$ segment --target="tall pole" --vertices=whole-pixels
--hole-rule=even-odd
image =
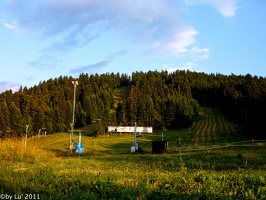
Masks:
[[[136,149],[136,121],[134,124],[134,145]]]
[[[71,134],[70,148],[71,154],[72,152],[74,140],[74,132],[73,134],[74,130],[74,126],[75,114],[75,107],[76,91],[76,86],[78,85],[78,81],[72,81],[72,83],[74,86],[74,91],[73,106],[73,117],[71,125],[72,125],[71,129],[72,127]]]
[[[72,154],[72,121],[70,124],[71,129],[70,134],[70,150]]]

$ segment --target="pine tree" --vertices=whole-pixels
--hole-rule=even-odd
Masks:
[[[2,103],[1,107],[2,119],[3,119],[2,124],[2,131],[5,136],[3,137],[7,137],[8,135],[8,133],[7,133],[10,129],[10,115],[8,107],[6,102],[5,99]]]
[[[4,132],[5,128],[4,117],[2,112],[1,111],[1,106],[0,108],[0,138],[4,138],[5,136]]]
[[[33,130],[36,135],[40,129],[44,128],[45,124],[45,117],[44,112],[40,106],[39,109],[38,107],[34,115],[33,116]]]
[[[130,95],[129,95],[127,103],[128,105],[129,111],[128,109],[128,114],[130,118],[129,124],[130,122],[131,126],[133,126],[135,121],[137,120],[137,112],[138,102],[142,100],[140,99],[138,94],[138,90],[136,86],[132,86],[130,91]]]
[[[22,117],[20,109],[18,108],[17,107],[14,102],[12,102],[9,107],[9,113],[11,113],[10,116],[10,127],[15,136],[21,136],[22,132]]]
[[[123,116],[122,109],[122,103],[120,102],[118,102],[116,110],[116,117],[117,125],[121,125],[122,120]]]
[[[75,115],[75,127],[81,127],[86,125],[86,113],[84,112],[80,102],[77,102],[76,106]]]
[[[69,101],[67,101],[66,110],[66,117],[64,121],[67,126],[68,124],[69,129],[71,129],[71,125],[73,118],[72,120],[73,116],[73,107],[71,102]]]

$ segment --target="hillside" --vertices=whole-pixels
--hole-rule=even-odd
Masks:
[[[263,125],[266,120],[266,78],[248,75],[240,76],[233,75],[227,76],[219,74],[208,74],[177,70],[173,73],[152,71],[146,72],[135,72],[130,75],[116,73],[96,75],[81,74],[78,79],[79,84],[76,91],[75,120],[75,128],[79,129],[97,121],[98,126],[94,132],[98,135],[104,135],[108,125],[118,125],[127,126],[137,122],[139,126],[151,126],[156,130],[168,130],[189,128],[193,129],[193,123],[201,117],[200,110],[200,105],[215,108],[220,111],[213,111],[223,113],[232,121],[243,128],[242,134],[247,135],[255,139],[266,138]],[[0,95],[0,138],[25,136],[26,125],[29,125],[29,135],[37,135],[39,131],[50,133],[67,132],[71,127],[73,108],[73,98],[74,88],[72,83],[73,77],[61,77],[44,81],[31,88],[20,88],[19,92],[6,91]],[[207,124],[202,127],[211,132],[213,122],[210,118]],[[222,130],[230,134],[230,125]],[[219,121],[215,126],[221,126]]]

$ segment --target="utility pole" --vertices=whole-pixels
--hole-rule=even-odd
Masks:
[[[137,150],[136,143],[136,121],[134,124],[134,142],[133,147],[134,145],[136,150]]]
[[[72,83],[74,86],[74,91],[73,106],[73,115],[72,124],[71,122],[72,127],[70,128],[72,128],[71,132],[70,143],[70,150],[72,154],[74,139],[74,132],[73,134],[74,130],[74,126],[75,114],[75,108],[76,92],[76,88],[78,84],[78,81],[72,81]]]

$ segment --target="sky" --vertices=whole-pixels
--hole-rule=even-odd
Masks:
[[[242,75],[248,74],[266,77],[266,60],[265,56],[266,50],[266,0],[260,0],[126,0],[9,0],[0,0],[0,93],[10,89],[14,92],[18,90],[20,86],[29,88],[44,81],[62,76],[71,76],[77,79],[81,73],[95,74],[112,73],[126,73],[130,76],[132,72],[141,71],[159,71],[166,70],[170,72],[177,70],[187,70],[208,73],[214,73]]]

